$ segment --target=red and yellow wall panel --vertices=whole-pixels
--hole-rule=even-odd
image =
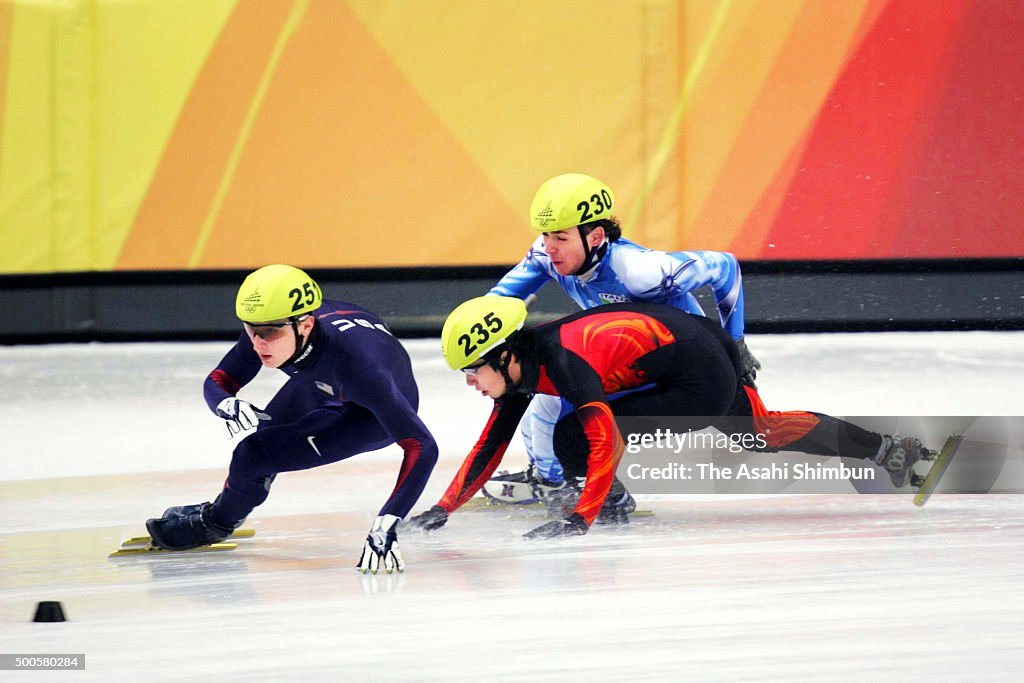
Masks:
[[[312,267],[350,267],[497,264],[518,261],[532,237],[525,213],[536,186],[565,170],[591,173],[613,185],[627,235],[652,247],[727,249],[746,259],[1024,257],[1024,39],[1024,2],[995,0],[601,0],[48,0],[0,1],[0,273],[253,267],[277,260]]]

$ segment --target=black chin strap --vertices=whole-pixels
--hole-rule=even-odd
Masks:
[[[606,253],[608,248],[608,242],[606,238],[597,248],[591,248],[587,237],[592,229],[585,229],[581,224],[577,229],[583,244],[585,257],[580,267],[574,274],[576,276],[581,276],[593,268],[597,263],[601,261]]]
[[[505,359],[496,367],[504,379],[505,383],[505,395],[510,395],[514,393],[516,388],[515,387],[508,371],[508,367],[511,361],[512,352],[508,352],[505,357]]]
[[[501,374],[505,383],[505,395],[509,395],[515,392],[516,388],[510,375],[508,369],[512,358],[512,354],[508,344],[505,343],[488,354],[487,364]],[[501,357],[504,352],[504,358]]]
[[[311,329],[310,335],[304,338],[299,334],[297,328],[298,318],[290,318],[295,340],[295,353],[284,363],[279,367],[284,367],[292,364],[307,356],[311,349],[310,343],[312,339],[312,333],[315,328]]]

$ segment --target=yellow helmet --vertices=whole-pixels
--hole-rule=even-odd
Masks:
[[[322,300],[321,290],[317,283],[303,270],[287,265],[276,264],[263,267],[248,275],[240,287],[236,297],[236,316],[244,322],[261,323],[287,319],[308,313],[320,307]]]
[[[452,370],[459,370],[472,365],[522,327],[527,316],[527,308],[523,300],[512,297],[489,295],[475,298],[462,303],[450,313],[443,326],[441,337],[442,351],[448,365]]]
[[[611,218],[611,212],[614,202],[614,196],[610,188],[598,179],[582,174],[568,173],[551,178],[540,187],[535,195],[530,208],[531,226],[540,233],[561,231],[592,221]]]

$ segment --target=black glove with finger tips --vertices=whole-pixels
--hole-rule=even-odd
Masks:
[[[750,351],[745,342],[745,338],[742,337],[736,341],[736,345],[739,350],[742,367],[742,374],[740,378],[743,384],[747,385],[756,390],[757,388],[755,382],[757,375],[757,371],[761,369],[761,364],[755,356]]]
[[[438,529],[445,525],[448,520],[448,513],[445,509],[438,505],[434,505],[425,512],[411,518],[404,524],[405,528],[418,529],[426,531],[430,531]]]
[[[527,533],[523,537],[527,539],[552,538],[566,536],[574,536],[583,535],[588,532],[589,528],[583,516],[578,513],[574,513],[564,519],[554,520],[538,527]]]

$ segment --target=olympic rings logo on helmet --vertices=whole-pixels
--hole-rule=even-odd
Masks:
[[[543,233],[563,231],[589,222],[611,218],[611,211],[615,201],[611,189],[601,181],[588,175],[573,173],[568,173],[551,178],[540,187],[534,197],[530,209],[531,226],[537,231]]]
[[[273,264],[261,268],[253,272],[244,280],[237,293],[235,309],[237,317],[244,322],[259,323],[290,319],[312,312],[322,305],[322,292],[317,282],[301,269],[281,264]]]

